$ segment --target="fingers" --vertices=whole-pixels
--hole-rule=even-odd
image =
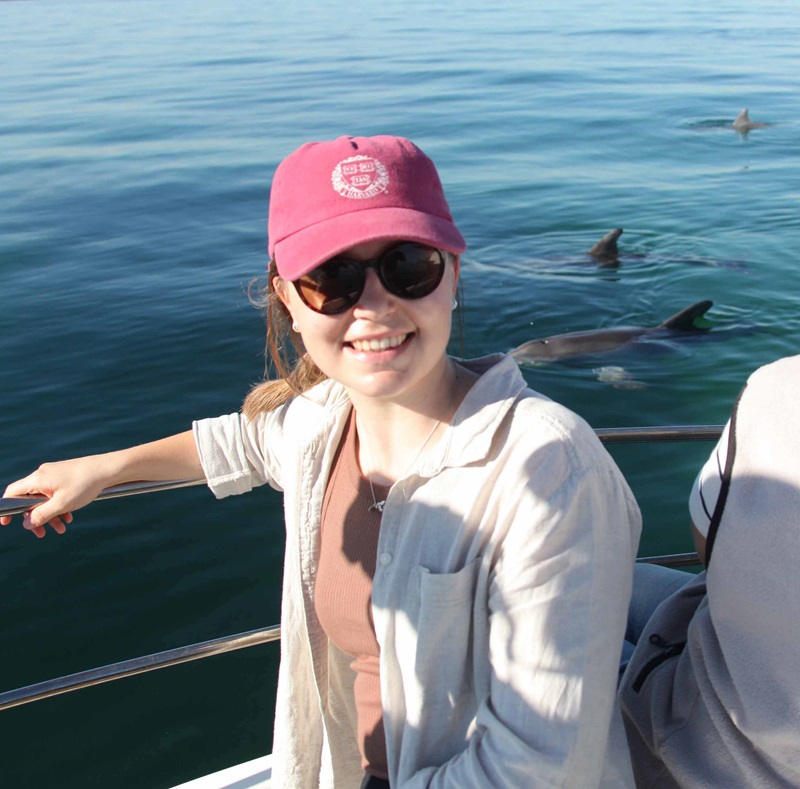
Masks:
[[[27,476],[8,485],[3,493],[3,497],[12,498],[21,497],[26,495],[40,493],[32,479],[36,473],[35,472]],[[12,521],[12,515],[0,516],[0,526],[4,526],[9,525]]]
[[[25,521],[23,521],[24,528],[29,528],[32,532],[38,539],[42,539],[46,536],[46,532],[44,527],[34,527],[30,525],[30,521],[28,519],[28,526],[25,526]]]
[[[27,514],[25,527],[32,530],[43,528],[49,523],[59,533],[63,533],[64,525],[62,520],[72,507],[71,500],[69,475],[58,473],[58,469],[64,469],[64,464],[44,464],[35,471],[23,478],[7,486],[4,496],[15,497],[29,495],[47,496],[47,500],[32,508]],[[66,522],[70,522],[71,514]]]
[[[94,457],[88,457],[42,464],[37,470],[27,476],[7,486],[4,496],[11,497],[33,495],[47,499],[38,503],[33,501],[23,521],[23,526],[40,538],[44,536],[48,525],[58,534],[66,532],[66,525],[72,521],[71,512],[93,500],[102,488],[103,480],[103,470]],[[0,524],[7,525],[11,519],[3,515]]]
[[[34,472],[25,477],[9,484],[3,493],[3,497],[13,498],[29,494],[45,493],[37,486],[36,477],[38,472]]]
[[[60,517],[50,520],[49,524],[57,534],[62,535],[66,532],[66,524],[73,522],[71,513],[67,512]]]
[[[60,517],[55,517],[51,519],[44,524],[38,525],[34,523],[31,516],[32,512],[28,512],[23,515],[23,527],[31,532],[39,539],[46,537],[46,530],[45,525],[49,525],[57,534],[62,535],[66,532],[66,524],[71,523],[73,519],[71,513],[65,513]]]
[[[3,498],[15,498],[22,497],[33,494],[45,495],[41,489],[36,484],[35,479],[37,472],[33,472],[27,476],[8,485],[3,493]],[[0,525],[3,526],[9,525],[12,521],[12,515],[0,516]]]
[[[54,497],[33,508],[27,514],[32,525],[36,527],[44,527],[45,525],[54,521],[60,521],[60,517],[67,515],[67,508],[62,504],[60,504],[60,497],[56,494]]]

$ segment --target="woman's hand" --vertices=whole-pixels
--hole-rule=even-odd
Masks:
[[[37,470],[25,477],[7,486],[3,497],[16,497],[34,494],[47,497],[47,501],[35,506],[23,515],[23,527],[33,532],[36,537],[44,538],[47,524],[58,534],[66,532],[66,524],[73,522],[72,512],[94,500],[107,483],[108,473],[101,456],[90,456],[71,460],[42,464]],[[0,525],[8,525],[11,521],[11,516],[1,516]]]
[[[31,474],[9,485],[4,492],[4,497],[16,497],[34,494],[47,497],[47,501],[36,505],[23,517],[23,526],[40,538],[45,536],[45,528],[48,524],[59,534],[63,534],[71,520],[73,511],[93,501],[104,488],[133,481],[157,481],[177,479],[195,479],[203,476],[203,470],[191,430],[165,438],[114,452],[43,464]],[[0,516],[0,526],[9,524],[12,516]]]

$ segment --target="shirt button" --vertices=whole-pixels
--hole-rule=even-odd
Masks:
[[[392,561],[392,554],[388,552],[385,552],[380,555],[379,560],[381,564],[385,566],[389,565]]]

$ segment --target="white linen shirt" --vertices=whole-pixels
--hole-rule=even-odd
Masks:
[[[461,363],[480,374],[442,437],[421,459],[419,469],[392,485],[382,517],[371,608],[380,650],[381,691],[390,783],[394,789],[417,787],[580,787],[633,785],[615,697],[616,677],[631,587],[632,564],[641,525],[638,507],[620,472],[583,419],[528,388],[512,358],[498,355]],[[284,492],[286,540],[281,621],[281,653],[273,748],[273,781],[278,787],[356,789],[362,776],[356,740],[350,659],[329,642],[316,617],[313,602],[322,502],[331,465],[351,405],[341,384],[329,380],[251,422],[237,414],[194,423],[194,433],[208,484],[217,497],[245,492],[265,481]]]

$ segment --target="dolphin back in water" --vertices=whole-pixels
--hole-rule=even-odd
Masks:
[[[657,326],[651,327],[624,326],[567,333],[528,341],[511,350],[510,354],[520,363],[556,360],[573,356],[608,352],[634,341],[646,335],[707,331],[707,327],[698,326],[694,323],[712,306],[713,302],[705,299],[690,306],[673,315]]]

